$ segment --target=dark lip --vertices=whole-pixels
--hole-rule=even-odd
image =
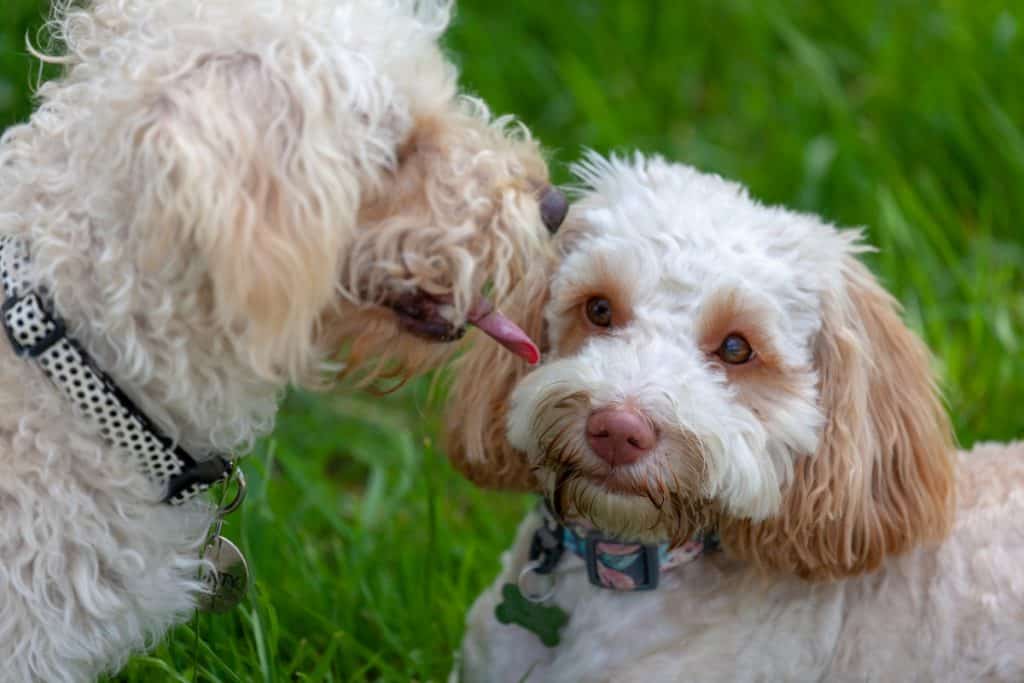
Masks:
[[[602,462],[591,462],[581,468],[578,479],[603,492],[625,496],[646,497],[645,493],[639,488],[634,477],[627,472],[630,466],[611,467]],[[550,467],[544,468],[551,474],[558,478],[559,467]],[[592,461],[597,461],[597,456],[592,454]]]
[[[426,340],[443,343],[457,341],[466,334],[466,325],[456,325],[441,315],[441,308],[449,303],[449,298],[436,296],[420,290],[401,293],[384,304],[395,313],[399,326],[403,331]]]

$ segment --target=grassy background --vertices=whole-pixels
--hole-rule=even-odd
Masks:
[[[520,1],[464,0],[447,43],[469,86],[499,110],[517,112],[550,147],[557,164],[572,160],[584,145],[603,151],[640,147],[740,179],[762,198],[819,213],[840,224],[868,226],[869,239],[881,249],[871,266],[906,305],[907,318],[935,350],[961,443],[1024,436],[1024,130],[1024,7],[986,0],[859,0],[795,3],[778,0],[602,0]],[[246,461],[251,497],[227,532],[245,548],[257,581],[250,600],[231,616],[203,617],[177,631],[149,656],[137,658],[118,680],[278,681],[283,680],[444,680],[462,631],[462,616],[475,594],[489,581],[527,499],[478,493],[457,478],[432,446],[438,409],[423,383],[385,399],[293,395],[288,399],[278,430]],[[22,46],[44,10],[44,0],[4,0],[0,9],[0,127],[27,116],[32,75],[39,73]]]

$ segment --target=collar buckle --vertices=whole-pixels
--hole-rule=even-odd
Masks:
[[[58,316],[53,314],[37,291],[29,291],[19,296],[12,296],[6,299],[0,309],[0,317],[9,342],[16,355],[25,358],[37,358],[66,337],[66,329],[64,321]],[[14,322],[23,317],[30,317],[38,321],[34,326],[42,326],[42,330],[36,330],[31,327],[25,332],[29,334],[36,334],[40,331],[46,332],[31,343],[26,343],[21,340]]]
[[[538,574],[550,574],[558,564],[564,552],[563,533],[563,528],[559,522],[544,513],[541,525],[534,534],[530,544],[529,559],[533,565],[533,571]]]
[[[221,482],[227,481],[234,471],[234,464],[222,456],[217,455],[203,461],[195,461],[189,456],[186,461],[182,454],[178,455],[186,465],[181,473],[173,477],[167,482],[162,501],[174,505],[181,505],[200,493]],[[244,479],[240,485],[239,497],[244,499]],[[233,502],[228,512],[233,511],[237,506]]]
[[[625,592],[634,592],[654,590],[658,587],[661,568],[659,549],[657,545],[647,544],[624,544],[619,540],[605,536],[597,531],[590,531],[584,540],[584,559],[590,583],[601,588]]]

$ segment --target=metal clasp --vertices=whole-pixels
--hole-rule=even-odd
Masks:
[[[518,577],[517,581],[517,585],[522,596],[528,601],[534,603],[542,603],[547,601],[554,595],[556,584],[556,578],[553,574],[539,571],[540,563],[536,561],[531,561],[523,568]],[[540,577],[546,580],[546,584],[538,590],[531,590],[528,579],[532,576]]]
[[[245,498],[247,490],[244,474],[238,466],[233,464],[231,472],[225,481],[213,531],[203,548],[200,557],[204,565],[199,577],[205,589],[199,596],[199,609],[206,612],[227,612],[239,604],[246,596],[250,581],[250,574],[246,559],[238,547],[231,541],[221,535],[224,519],[229,514],[237,510]],[[230,486],[233,481],[237,481],[237,488],[234,496],[229,502],[225,503]]]

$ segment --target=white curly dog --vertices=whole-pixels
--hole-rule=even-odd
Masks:
[[[271,428],[282,391],[288,384],[325,385],[324,361],[344,361],[344,372],[402,378],[445,361],[468,323],[474,323],[523,356],[532,357],[537,349],[482,296],[499,300],[532,266],[566,211],[564,198],[549,186],[545,159],[527,133],[508,119],[491,119],[483,105],[457,93],[456,71],[437,46],[451,10],[444,0],[59,0],[50,23],[62,76],[41,86],[32,120],[5,131],[0,146],[0,246],[6,338],[0,344],[0,681],[80,681],[116,668],[194,610],[200,550],[215,511],[194,494],[226,476],[231,458]]]
[[[737,183],[640,155],[628,160],[592,157],[577,170],[585,191],[557,237],[561,252],[547,281],[525,283],[515,315],[537,336],[546,328],[548,351],[538,370],[515,367],[482,345],[469,353],[453,391],[448,439],[455,463],[482,485],[540,490],[550,506],[525,519],[496,583],[473,606],[461,655],[465,681],[894,681],[1024,681],[1024,444],[984,445],[958,455],[929,367],[928,351],[901,321],[895,304],[856,257],[865,250],[857,231],[839,231],[816,217],[759,205]]]

